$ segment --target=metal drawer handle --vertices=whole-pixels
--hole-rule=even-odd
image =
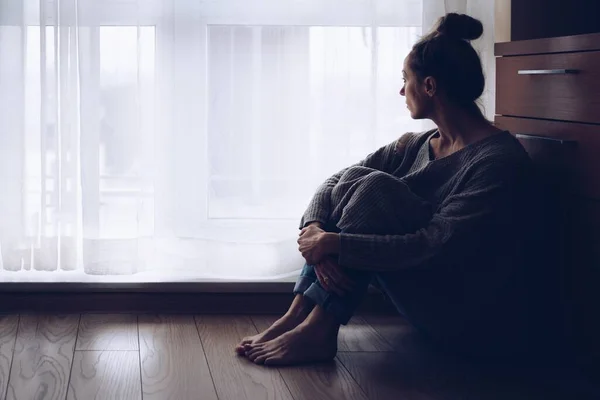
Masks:
[[[574,74],[578,72],[578,70],[574,69],[540,69],[536,70],[518,70],[518,74],[521,75],[548,75],[569,74]]]
[[[535,140],[541,140],[558,144],[565,145],[574,144],[577,142],[573,140],[566,140],[549,137],[547,137],[525,134],[517,134],[514,136],[518,139]]]

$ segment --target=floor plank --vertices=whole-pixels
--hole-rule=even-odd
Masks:
[[[23,399],[50,400],[62,400],[66,397],[78,326],[79,315],[72,315],[62,316],[24,315],[20,318],[7,395],[7,399],[19,400]]]
[[[16,338],[19,315],[0,316],[0,399],[4,399],[7,389],[12,359]]]
[[[372,352],[381,351],[385,352],[389,351],[393,351],[393,347],[372,327],[365,321],[363,317],[355,316],[351,320],[349,324],[341,327],[338,338],[338,351],[349,352],[356,351],[358,352],[363,351]]]
[[[76,350],[138,350],[137,319],[137,315],[125,314],[86,314],[82,315],[78,335]]]
[[[205,350],[217,391],[220,400],[265,399],[293,399],[282,377],[277,369],[256,365],[244,357],[237,356],[234,352],[234,346],[245,336],[256,334],[256,330],[249,316],[197,316],[196,320],[198,328]]]
[[[416,329],[403,318],[398,315],[365,315],[364,319],[382,338],[391,345],[394,350],[404,353],[411,352],[422,352],[425,346]]]
[[[76,351],[74,358],[67,400],[85,400],[89,399],[102,400],[111,400],[120,399],[134,400],[142,398],[140,376],[139,351]]]
[[[524,381],[508,376],[492,375],[479,368],[462,364],[454,364],[440,358],[436,359],[428,356],[418,357],[406,356],[399,353],[372,352],[372,353],[347,352],[338,354],[339,359],[365,391],[369,398],[381,400],[393,399],[438,400],[454,399],[497,400],[513,399],[518,400],[542,400],[571,398],[563,393],[558,396],[539,383]]]
[[[196,399],[200,393],[203,399],[217,399],[216,393],[206,359],[193,316],[180,315],[160,316],[151,316],[146,315],[138,317],[143,395],[144,400],[181,399]]]
[[[353,353],[348,352],[344,353],[338,353],[338,358],[361,386],[369,398],[382,400],[404,398],[413,400],[432,399],[419,390],[419,386],[407,383],[407,378],[401,375],[401,363],[398,359],[398,353]]]
[[[367,399],[363,391],[341,363],[336,358],[333,362],[302,366],[280,368],[280,371],[289,389],[295,400],[329,399],[333,400],[340,399]],[[258,330],[262,331],[268,328],[278,317],[272,316],[264,316],[252,316],[252,320]]]

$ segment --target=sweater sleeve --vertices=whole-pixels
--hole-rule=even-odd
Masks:
[[[364,270],[383,271],[406,269],[422,265],[435,258],[446,260],[451,263],[458,257],[462,257],[492,242],[496,238],[510,235],[510,221],[514,213],[515,192],[519,186],[516,165],[504,165],[490,162],[486,167],[479,167],[466,182],[462,190],[448,197],[441,205],[428,224],[414,233],[401,235],[340,234],[340,243],[339,264],[345,267]]]
[[[370,154],[361,161],[336,173],[319,186],[300,222],[300,229],[312,222],[319,222],[326,224],[331,212],[331,192],[342,176],[349,168],[356,166],[363,166],[391,173],[391,168],[402,159],[407,143],[412,135],[407,133],[397,140],[385,146]]]

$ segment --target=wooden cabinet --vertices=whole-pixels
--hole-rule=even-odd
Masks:
[[[560,37],[570,35],[579,35],[600,32],[600,2],[595,0],[511,0],[511,34],[512,40],[525,40],[552,37]]]
[[[586,35],[530,40],[496,44],[497,72],[496,126],[509,131],[519,139],[534,161],[544,172],[545,179],[556,182],[556,195],[562,199],[560,217],[565,221],[560,235],[562,243],[563,283],[563,303],[567,305],[566,320],[570,326],[571,339],[578,352],[578,358],[584,367],[596,372],[600,371],[600,33]]]
[[[532,158],[538,162],[543,163],[557,173],[556,179],[561,179],[565,189],[571,194],[600,201],[600,126],[588,124],[515,117],[496,116],[495,121],[497,126],[513,133],[527,150]]]
[[[496,63],[497,85],[497,114],[506,115],[600,124],[600,51],[529,55],[498,57]]]

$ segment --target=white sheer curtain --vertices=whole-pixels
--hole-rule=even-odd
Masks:
[[[168,281],[214,279],[268,280],[294,276],[303,264],[296,247],[298,221],[316,187],[327,177],[405,132],[424,129],[424,122],[411,120],[400,95],[402,61],[421,33],[446,11],[459,10],[483,19],[488,37],[479,46],[492,68],[493,2],[407,0],[0,0],[0,277],[2,281]],[[487,92],[486,112],[493,115],[493,92]]]

